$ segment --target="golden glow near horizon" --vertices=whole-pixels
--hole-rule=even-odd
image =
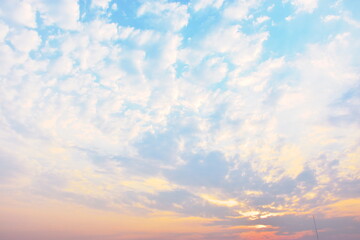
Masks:
[[[316,219],[321,240],[360,240],[360,124],[360,1],[348,0],[42,0],[0,0],[0,240],[292,240],[311,240],[315,238],[313,215]]]
[[[204,194],[201,195],[201,197],[207,201],[213,204],[221,206],[232,207],[240,205],[241,204],[237,201],[233,199],[223,200],[215,199],[217,198],[210,195]]]

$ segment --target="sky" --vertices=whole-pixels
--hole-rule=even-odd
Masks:
[[[320,240],[360,240],[360,11],[360,1],[354,0],[59,0],[0,0],[0,239],[13,240],[284,240],[316,240],[315,219]]]

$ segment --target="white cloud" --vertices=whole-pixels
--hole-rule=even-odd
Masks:
[[[51,73],[55,75],[56,76],[66,75],[70,73],[72,73],[71,72],[73,68],[73,61],[69,58],[65,56],[62,56],[54,62],[51,66]]]
[[[107,47],[97,44],[93,44],[86,48],[79,50],[79,57],[80,63],[82,70],[84,70],[94,68],[98,69],[102,67],[102,63],[109,53],[109,49]]]
[[[351,40],[355,37],[348,33],[344,33],[336,36],[326,45],[322,46],[318,44],[310,45],[309,47],[308,56],[304,56],[304,59],[299,58],[296,64],[298,68],[302,70],[304,87],[307,91],[311,91],[314,97],[323,97],[325,102],[330,101],[337,97],[340,97],[341,93],[351,87],[356,83],[358,75],[356,74],[356,70],[353,65],[357,58],[350,54],[351,49],[355,49],[359,48],[358,44],[353,44]],[[327,81],[314,81],[310,80],[320,75],[326,76]],[[315,93],[316,89],[324,89],[318,93]],[[315,87],[312,90],[307,88],[311,86]],[[323,70],[328,69],[327,72]]]
[[[284,19],[287,21],[292,21],[294,18],[294,16],[292,15],[288,16]]]
[[[9,31],[9,29],[8,25],[7,25],[4,23],[0,21],[0,42],[3,42]]]
[[[342,34],[335,37],[327,44],[318,44],[310,46],[305,54],[298,57],[292,65],[297,68],[292,70],[297,72],[293,78],[292,83],[281,87],[283,92],[278,102],[276,117],[277,121],[276,126],[277,132],[282,135],[287,137],[288,141],[296,141],[300,143],[302,149],[306,149],[307,156],[303,156],[308,160],[320,155],[328,156],[327,162],[330,159],[344,159],[340,154],[348,149],[357,137],[355,132],[356,124],[351,122],[351,119],[357,118],[356,113],[351,114],[346,117],[350,120],[345,130],[340,125],[332,124],[329,120],[334,113],[334,103],[340,101],[345,94],[351,89],[355,88],[359,78],[356,68],[357,57],[353,58],[351,52],[359,50],[359,44],[353,45],[351,43],[354,36],[347,34]],[[321,168],[322,161],[317,159],[317,167]]]
[[[224,9],[224,16],[227,18],[234,20],[242,20],[247,18],[249,13],[250,9],[254,8],[259,5],[259,0],[237,0],[232,4],[228,6],[228,7]]]
[[[356,124],[347,126],[353,130],[343,132],[342,127],[330,126],[328,120],[332,112],[331,105],[350,89],[355,87],[359,76],[356,69],[357,57],[350,53],[354,48],[359,49],[358,45],[350,46],[354,36],[345,34],[337,36],[326,44],[310,45],[307,52],[299,55],[294,61],[287,61],[283,58],[271,59],[260,64],[247,75],[241,70],[234,70],[229,73],[229,90],[217,95],[203,89],[196,89],[193,85],[186,88],[190,96],[185,97],[190,101],[181,103],[205,115],[214,113],[220,105],[223,112],[218,122],[208,122],[208,128],[202,139],[207,139],[201,145],[203,149],[225,151],[228,157],[238,155],[242,162],[248,159],[256,159],[251,161],[253,168],[261,174],[264,180],[271,182],[281,181],[284,177],[296,178],[303,168],[311,162],[315,156],[323,155],[332,156],[331,159],[343,159],[339,154],[356,141]],[[314,132],[316,128],[322,126],[328,128],[327,133],[319,139],[320,132]],[[224,46],[232,46],[228,43]],[[280,77],[284,74],[286,78]],[[221,51],[222,46],[218,46]]]
[[[271,19],[267,16],[263,16],[256,18],[255,24],[260,24],[266,21],[270,20]]]
[[[318,0],[291,0],[291,3],[296,7],[296,11],[299,12],[306,12],[311,13],[317,8],[318,4]]]
[[[105,41],[114,40],[117,38],[118,34],[117,25],[114,23],[107,23],[103,21],[98,20],[94,20],[87,26],[86,26],[84,30],[88,32],[91,38],[96,41]]]
[[[133,31],[131,35],[131,39],[137,44],[140,46],[157,43],[161,37],[161,33],[160,35],[158,32],[150,30],[145,30],[141,31]]]
[[[93,7],[97,7],[104,8],[104,9],[108,8],[109,4],[111,0],[92,0],[91,2],[91,6]]]
[[[337,15],[328,15],[322,18],[323,23],[324,22],[327,22],[339,20],[341,17]]]
[[[198,11],[202,9],[210,6],[219,9],[223,4],[224,0],[198,0],[193,3],[195,12],[196,11]]]
[[[22,24],[25,26],[35,28],[36,26],[36,13],[31,4],[31,2],[29,3],[25,1],[22,1],[15,10],[15,11],[12,12],[12,18],[17,21],[17,22]]]
[[[256,60],[257,60],[262,50],[262,43],[268,38],[268,33],[265,32],[252,35],[247,35],[241,32],[241,28],[236,25],[228,27],[221,27],[218,29],[213,30],[213,32],[204,39],[203,45],[204,49],[206,49],[217,52],[222,53],[226,53],[232,62],[232,63],[244,68],[247,67]]]
[[[79,6],[77,1],[69,0],[61,0],[57,1],[45,0],[35,0],[35,6],[39,11],[43,20],[46,25],[55,25],[61,28],[69,30],[73,30],[78,29],[79,25]]]
[[[354,19],[349,16],[347,15],[349,14],[345,14],[343,18],[345,22],[346,22],[351,25],[357,28],[360,28],[360,22]]]
[[[19,24],[28,27],[35,28],[37,24],[36,23],[36,10],[32,4],[32,3],[33,2],[29,1],[9,0],[5,0],[0,2],[0,5],[2,9],[0,11],[0,17],[2,14],[2,16],[16,24]]]
[[[159,61],[159,63],[158,67],[160,67],[160,69],[166,69],[176,62],[177,58],[178,51],[177,50],[181,43],[182,38],[180,36],[171,34],[166,34],[162,39],[158,39],[160,43],[162,40],[162,47],[158,61]]]
[[[352,26],[356,28],[360,28],[360,22],[355,19],[354,18],[352,13],[351,12],[351,11],[345,9],[343,5],[342,1],[338,1],[331,7],[336,10],[337,10],[338,14],[327,15],[322,17],[321,20],[326,23],[334,21],[338,21],[341,20]]]
[[[133,48],[124,49],[112,41],[118,37],[116,26],[98,21],[83,26],[84,31],[62,34],[53,39],[61,43],[56,49],[59,53],[60,57],[51,60],[45,74],[35,78],[44,80],[48,86],[32,82],[38,91],[27,89],[22,90],[27,103],[23,105],[21,111],[23,115],[19,119],[27,118],[32,114],[44,112],[36,121],[29,120],[28,124],[41,129],[43,134],[58,140],[66,145],[77,145],[84,148],[92,148],[96,146],[106,153],[121,151],[129,152],[133,149],[130,145],[132,141],[152,126],[165,123],[176,95],[174,91],[173,75],[171,69],[177,57],[177,49],[180,43],[180,39],[176,34],[154,35],[152,31],[144,31],[134,30],[133,36],[126,40],[132,42]],[[150,43],[156,47],[162,46],[156,56],[146,56],[152,59],[145,61],[144,41]],[[124,103],[138,105],[142,108],[148,104],[147,113],[139,109],[128,109]],[[7,61],[11,60],[9,54],[14,54],[8,47],[4,55]],[[36,69],[30,67],[27,74],[34,78],[33,73]],[[105,34],[95,35],[103,29],[108,30]],[[161,79],[167,79],[167,84],[161,85]],[[29,92],[33,92],[31,102],[28,98]],[[95,138],[88,139],[89,134]],[[145,40],[149,38],[148,33],[152,41]],[[163,94],[156,94],[159,90]],[[85,74],[85,70],[91,72]],[[105,65],[104,59],[108,61]],[[15,110],[11,110],[13,115]]]
[[[10,46],[4,44],[0,44],[0,63],[2,67],[0,69],[0,75],[7,75],[10,70],[16,63],[21,62],[21,63],[25,60],[21,60],[19,61],[18,57],[10,47]]]
[[[177,31],[187,25],[189,17],[189,13],[187,11],[188,8],[187,5],[184,5],[177,2],[167,2],[163,0],[150,1],[152,2],[147,1],[142,4],[139,8],[137,12],[137,16],[141,16],[151,14],[158,16],[160,21],[158,23],[160,27],[166,26],[173,31]]]
[[[36,50],[39,46],[41,43],[41,39],[36,31],[24,29],[11,33],[9,37],[9,40],[14,47],[18,50],[26,53],[32,50]]]
[[[118,5],[115,3],[113,3],[111,7],[112,10],[115,11],[118,9]]]
[[[83,49],[89,46],[90,42],[90,38],[89,34],[68,34],[64,36],[59,35],[61,36],[58,37],[58,41],[62,41],[61,42],[57,48],[59,48],[63,55],[70,55],[74,52],[79,49]]]
[[[270,59],[262,63],[261,63],[257,66],[257,70],[254,71],[250,74],[246,76],[238,77],[239,72],[235,71],[233,71],[230,78],[228,82],[229,86],[236,87],[241,87],[259,84],[262,85],[267,83],[271,76],[277,70],[283,67],[285,64],[284,58],[280,58],[276,59]]]
[[[214,57],[201,61],[203,62],[192,69],[191,70],[191,74],[185,74],[183,78],[195,84],[205,85],[212,84],[219,82],[225,78],[228,72],[228,67],[226,63],[224,62],[222,58]]]
[[[275,6],[275,4],[270,5],[267,9],[267,11],[272,11]]]

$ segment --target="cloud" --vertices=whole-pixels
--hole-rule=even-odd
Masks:
[[[245,0],[237,0],[235,1],[227,7],[225,8],[223,13],[225,18],[227,18],[231,20],[239,20],[237,21],[243,20],[248,18],[249,13],[252,8],[256,8],[259,4],[259,1],[257,0],[243,1]]]
[[[318,6],[318,0],[291,0],[291,4],[295,6],[297,12],[303,12],[312,13]]]
[[[338,21],[343,21],[350,25],[351,26],[356,28],[360,28],[360,22],[353,18],[353,17],[350,12],[349,12],[345,10],[342,9],[338,10],[339,14],[337,15],[327,15],[321,18],[324,23],[328,23]]]
[[[202,85],[212,84],[220,82],[227,76],[228,72],[228,66],[226,62],[224,62],[224,59],[217,57],[211,57],[207,58],[204,58],[202,62],[196,66],[188,73],[184,73],[183,77],[188,81]]]
[[[193,6],[195,11],[198,11],[205,8],[209,7],[213,7],[219,9],[223,4],[224,0],[196,0]]]
[[[257,18],[255,23],[257,24],[261,24],[271,19],[267,16],[262,16]]]
[[[101,41],[99,42],[105,41],[116,40],[118,37],[118,32],[117,25],[114,23],[108,23],[104,21],[98,20],[94,20],[87,25],[85,31],[89,33],[90,38],[95,41]]]
[[[188,22],[189,16],[187,9],[187,5],[184,5],[177,2],[167,2],[163,0],[158,0],[156,1],[143,3],[139,8],[137,12],[138,17],[149,15],[157,16],[151,20],[158,26],[161,28],[165,27],[168,30],[177,31],[186,26]]]
[[[0,15],[1,16],[8,20],[13,24],[21,25],[27,27],[34,28],[37,26],[36,19],[36,8],[34,8],[34,6],[31,1],[20,1],[16,0],[16,1],[5,0],[0,3],[0,5],[2,8]],[[16,4],[13,3],[16,2]]]
[[[6,39],[5,38],[9,31],[9,27],[5,24],[6,23],[0,22],[0,42],[2,42]]]
[[[274,41],[282,43],[286,32],[298,28],[297,21],[281,22],[285,16],[314,11],[322,6],[315,1],[291,1],[295,9],[285,5],[286,15],[276,15],[280,5],[271,5],[262,1],[197,1],[186,4],[174,1],[130,1],[119,5],[115,15],[105,13],[112,1],[93,1],[90,8],[82,1],[24,1],[18,3],[23,16],[18,15],[14,2],[3,1],[0,24],[0,144],[0,190],[7,198],[0,200],[4,209],[11,205],[8,216],[20,216],[31,208],[34,212],[47,214],[46,208],[65,212],[76,209],[91,220],[100,214],[106,225],[85,222],[84,228],[100,227],[85,239],[162,239],[310,239],[312,235],[312,214],[316,215],[322,235],[330,238],[357,239],[358,216],[351,210],[358,203],[359,165],[358,129],[359,123],[359,37],[356,25],[346,23],[344,12],[331,12],[321,9],[322,15],[316,19],[308,17],[309,23],[320,24],[306,34],[302,34],[282,48],[274,47]],[[75,224],[72,233],[61,230],[66,239],[84,238]],[[171,226],[168,232],[154,232],[154,226]],[[327,22],[337,20],[332,16],[341,16],[339,20],[344,22],[335,28]],[[36,225],[42,231],[51,215],[43,215],[45,220]],[[133,221],[134,225],[119,225],[119,218]],[[54,212],[65,218],[56,218],[59,227],[70,218]],[[270,19],[277,23],[271,26],[259,25]],[[0,234],[16,236],[0,228]],[[17,232],[24,230],[20,224],[15,224]],[[274,7],[272,13],[267,10],[269,5]],[[79,18],[80,8],[85,17]]]
[[[0,74],[2,75],[6,75],[17,61],[18,61],[18,56],[16,56],[16,55],[8,45],[4,45],[0,46],[0,53],[1,53],[0,57],[0,61],[2,65],[2,69],[0,70]]]
[[[339,167],[340,167],[340,174],[342,178],[349,179],[357,179],[359,175],[359,170],[360,168],[358,158],[359,160],[360,149],[359,147],[349,151],[349,152],[341,163]]]
[[[47,0],[35,0],[34,5],[40,13],[40,15],[43,20],[45,25],[50,26],[54,25],[61,28],[69,30],[73,30],[78,29],[79,11],[79,6],[76,1],[68,0],[62,0],[55,2]]]
[[[228,83],[229,86],[234,87],[255,86],[253,85],[263,86],[267,83],[276,72],[277,71],[284,67],[285,63],[285,62],[283,58],[280,58],[276,59],[269,59],[266,61],[261,63],[257,65],[257,70],[253,71],[252,71],[251,75],[239,77],[236,75],[241,74],[241,71],[233,71],[229,80]]]
[[[328,15],[322,18],[324,19],[321,19],[325,22],[335,21],[340,19],[340,16],[334,15]]]
[[[229,60],[234,64],[244,68],[258,59],[262,49],[262,43],[268,38],[268,33],[265,32],[252,35],[248,35],[241,32],[240,26],[235,25],[228,27],[221,27],[215,30],[204,39],[203,46],[209,51],[214,51],[219,53],[228,54]]]
[[[9,37],[9,40],[14,47],[19,51],[27,53],[38,48],[41,43],[41,39],[37,33],[38,32],[31,30],[23,29],[17,32],[13,32]]]
[[[104,9],[108,8],[109,4],[112,1],[110,0],[92,0],[91,3],[92,7],[97,7],[104,8]]]

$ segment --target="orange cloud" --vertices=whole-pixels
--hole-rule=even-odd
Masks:
[[[353,198],[355,199],[350,199],[342,200],[332,204],[320,208],[319,210],[324,213],[327,218],[338,217],[356,217],[360,222],[360,198]]]

